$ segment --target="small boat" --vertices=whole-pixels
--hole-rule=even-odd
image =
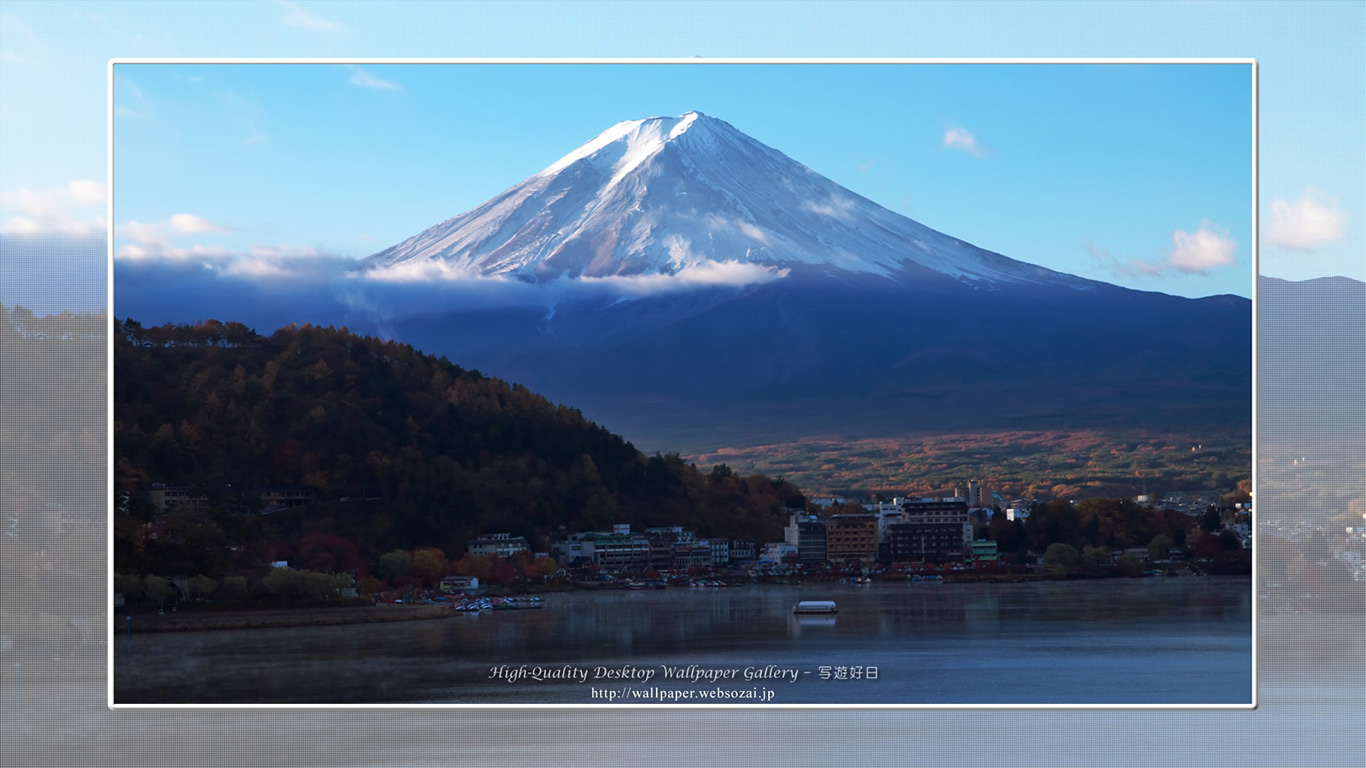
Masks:
[[[834,601],[800,601],[794,607],[793,614],[832,614],[837,612],[837,608]]]

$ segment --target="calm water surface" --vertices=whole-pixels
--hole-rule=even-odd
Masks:
[[[677,703],[1018,704],[1078,703],[1151,704],[1248,704],[1252,693],[1252,601],[1247,578],[1177,578],[999,585],[828,584],[650,591],[579,592],[544,596],[544,609],[459,615],[443,620],[323,627],[144,634],[116,638],[114,676],[117,703],[494,703],[660,704],[660,691],[729,692],[758,698],[681,701]],[[797,600],[828,600],[840,606],[836,617],[793,617]],[[728,680],[665,680],[662,667],[689,667],[712,674],[735,674]],[[492,676],[502,668],[543,672],[541,681]],[[744,679],[746,669],[797,678]]]

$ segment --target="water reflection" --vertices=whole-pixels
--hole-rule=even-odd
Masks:
[[[766,586],[708,590],[572,593],[547,597],[541,610],[462,614],[443,620],[329,627],[142,635],[123,638],[116,648],[115,685],[118,702],[244,702],[383,703],[399,702],[590,703],[588,685],[554,681],[512,684],[489,677],[495,665],[711,665],[721,667],[780,664],[807,671],[798,683],[780,686],[781,703],[1067,703],[1247,703],[1251,696],[1251,599],[1246,579],[1148,579],[1132,581],[997,585],[930,585],[910,584]],[[878,667],[877,680],[821,680],[814,673],[820,667]],[[799,600],[835,600],[840,612],[833,616],[792,614]],[[1095,680],[1125,681],[1123,685],[1095,686]]]
[[[804,631],[821,631],[828,630],[836,625],[837,615],[805,614],[793,614],[788,620],[788,634],[794,637],[800,637]]]

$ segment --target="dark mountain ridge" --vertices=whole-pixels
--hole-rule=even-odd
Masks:
[[[941,286],[935,291],[858,274],[841,281],[794,272],[789,278],[747,288],[717,288],[629,301],[559,305],[550,319],[536,309],[457,313],[396,321],[395,333],[419,347],[447,354],[571,403],[642,444],[693,448],[737,444],[766,432],[773,440],[820,433],[871,436],[929,431],[1114,426],[1221,425],[1246,429],[1251,419],[1251,313],[1249,300],[1226,295],[1197,300],[1104,287],[1085,292],[1068,289],[1002,292]],[[702,425],[703,412],[716,416]]]

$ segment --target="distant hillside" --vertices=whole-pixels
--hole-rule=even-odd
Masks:
[[[234,522],[221,515],[267,485],[306,485],[317,490],[320,501],[310,513],[285,515],[297,533],[308,528],[350,536],[373,554],[393,546],[435,545],[458,552],[466,539],[481,532],[506,531],[543,543],[556,529],[601,530],[615,523],[688,526],[702,535],[771,539],[778,535],[785,503],[802,503],[798,489],[778,479],[736,476],[721,466],[706,476],[674,455],[646,457],[625,440],[586,420],[576,409],[552,403],[530,391],[397,344],[351,334],[345,329],[288,326],[265,338],[235,322],[145,328],[128,319],[117,326],[114,359],[115,480],[138,499],[151,482],[200,485],[231,540]]]

